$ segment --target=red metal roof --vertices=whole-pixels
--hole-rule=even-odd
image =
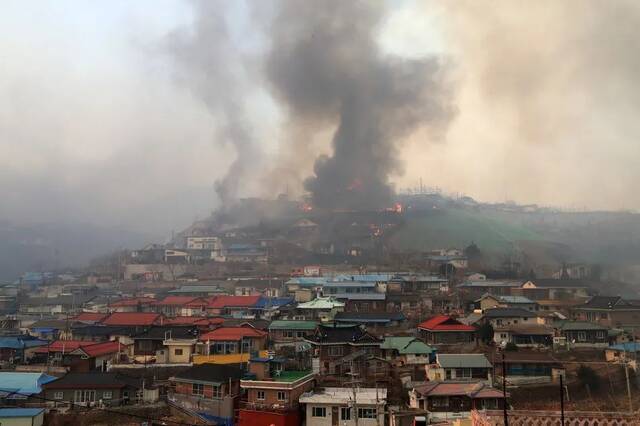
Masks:
[[[463,324],[451,317],[446,315],[439,315],[428,319],[418,325],[418,328],[431,331],[475,331],[475,328],[472,326]]]
[[[167,296],[162,300],[155,302],[155,305],[164,306],[175,306],[186,305],[199,299],[191,296]]]
[[[179,317],[167,318],[163,320],[163,325],[202,325],[204,326],[209,325],[222,324],[226,319],[218,317],[212,318],[207,318],[192,316],[177,316]]]
[[[209,303],[208,308],[219,309],[227,307],[253,307],[259,300],[261,296],[257,295],[255,296],[217,296]]]
[[[215,341],[219,341],[240,340],[244,337],[263,337],[267,335],[267,333],[250,327],[221,327],[200,336],[200,341],[205,341],[210,340]]]
[[[105,317],[109,315],[105,313],[89,312],[83,312],[72,318],[71,319],[75,321],[88,322],[98,322],[105,318]]]
[[[161,319],[161,315],[157,313],[135,312],[130,313],[122,312],[116,312],[111,314],[101,322],[105,325],[120,325],[125,326],[148,325],[152,325]]]
[[[127,298],[123,299],[110,303],[109,307],[122,307],[153,304],[156,300],[154,298],[144,297],[139,297],[135,298]]]
[[[35,354],[36,353],[61,352],[68,353],[79,348],[82,344],[93,343],[91,342],[80,341],[66,340],[58,340],[52,342],[48,345],[39,347],[34,350]]]
[[[82,351],[91,357],[95,357],[108,354],[116,353],[125,350],[126,346],[116,341],[106,341],[108,342],[93,343],[89,343],[85,345],[82,345],[77,349]]]

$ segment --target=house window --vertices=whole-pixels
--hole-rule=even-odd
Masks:
[[[312,417],[326,417],[326,407],[312,407]]]
[[[283,330],[283,336],[286,338],[293,338],[294,336],[294,335],[293,331],[289,330],[285,330],[284,332]]]
[[[61,391],[55,391],[53,395],[53,399],[58,400],[62,400],[64,397],[64,393]]]
[[[201,384],[196,383],[192,384],[192,394],[195,395],[201,396],[204,395],[204,385],[202,384]]]
[[[500,326],[502,325],[502,319],[497,319],[496,322],[497,325]]]
[[[303,331],[297,331],[296,333],[296,337],[299,338],[304,338],[305,336],[305,332]]]
[[[351,420],[351,408],[349,407],[341,407],[340,412],[340,420],[346,421],[347,420]]]
[[[286,392],[282,391],[278,391],[277,396],[278,401],[286,401]]]
[[[577,340],[582,342],[586,341],[586,332],[582,331],[579,331],[577,334]]]
[[[265,392],[260,390],[258,392],[257,390],[257,395],[256,399],[261,401],[265,400]]]
[[[74,391],[74,402],[80,404],[85,404],[93,402],[95,402],[95,390],[78,390]]]
[[[112,391],[103,391],[102,395],[102,399],[112,399],[113,396]]]
[[[221,398],[222,396],[222,387],[219,385],[215,386],[212,386],[212,398]]]
[[[448,407],[448,401],[447,397],[434,397],[432,398],[431,399],[431,405],[434,407]]]
[[[329,356],[342,356],[343,352],[343,348],[340,346],[330,346],[328,352],[329,352]]]
[[[174,351],[174,355],[179,356],[183,355],[183,349],[175,349]]]
[[[377,410],[374,408],[358,408],[358,418],[369,419],[375,419],[377,416]]]
[[[596,333],[596,337],[599,339],[604,339],[605,337],[605,332],[603,331],[597,331]]]

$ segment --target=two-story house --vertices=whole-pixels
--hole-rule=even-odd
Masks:
[[[271,322],[268,329],[270,339],[275,349],[287,346],[299,347],[303,343],[303,339],[313,336],[318,325],[315,321],[306,321],[302,320],[298,321],[290,320],[276,320]]]
[[[387,396],[387,388],[359,388],[337,387],[329,387],[304,394],[300,398],[300,403],[305,406],[306,426],[328,426],[333,425],[350,426],[354,425],[365,426],[373,426],[386,424],[385,419],[385,411]]]
[[[193,360],[194,364],[208,363],[231,364],[246,362],[251,358],[263,353],[266,348],[268,333],[249,326],[241,327],[221,327],[199,336],[196,350],[198,354],[193,356]]]
[[[386,311],[386,297],[385,288],[378,283],[369,281],[352,281],[328,282],[323,287],[323,295],[335,298],[346,303],[345,311],[356,312],[382,312]]]
[[[583,304],[575,306],[572,310],[573,318],[577,320],[593,322],[609,328],[631,328],[640,326],[640,304],[626,300],[618,296],[593,296]]]
[[[337,313],[345,310],[345,303],[333,297],[318,297],[309,301],[300,303],[296,307],[293,319],[300,319],[324,322],[332,321]]]

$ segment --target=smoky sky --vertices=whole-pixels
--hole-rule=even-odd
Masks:
[[[58,2],[5,1],[0,21],[0,220],[43,222],[86,222],[134,228],[165,235],[207,215],[223,199],[311,192],[315,203],[326,207],[385,204],[393,191],[422,182],[487,200],[607,209],[639,208],[640,125],[636,117],[640,106],[637,78],[640,73],[636,31],[640,24],[640,5],[631,1],[466,1],[446,2],[268,1],[264,2],[178,1],[83,3],[62,0]]]
[[[335,126],[331,154],[318,157],[315,161],[313,173],[304,184],[316,206],[332,208],[377,208],[389,205],[394,191],[388,180],[391,173],[401,171],[404,167],[398,156],[401,139],[423,124],[438,127],[445,126],[452,114],[449,89],[445,83],[441,65],[437,58],[411,60],[385,56],[378,47],[377,36],[385,10],[381,3],[366,1],[336,1],[317,2],[284,1],[276,3],[278,9],[270,32],[271,48],[266,60],[266,73],[278,99],[286,104],[289,120],[303,123],[295,127]],[[308,143],[304,140],[295,140],[292,145]]]

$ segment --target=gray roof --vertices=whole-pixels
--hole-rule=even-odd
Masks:
[[[517,317],[523,317],[528,318],[535,317],[536,314],[524,309],[520,308],[492,308],[484,311],[483,316],[487,318],[494,318]]]
[[[564,331],[572,331],[593,330],[607,330],[607,327],[602,326],[598,324],[585,321],[565,321],[556,326],[560,329]]]
[[[491,368],[492,365],[484,354],[437,354],[437,363],[443,368]]]

